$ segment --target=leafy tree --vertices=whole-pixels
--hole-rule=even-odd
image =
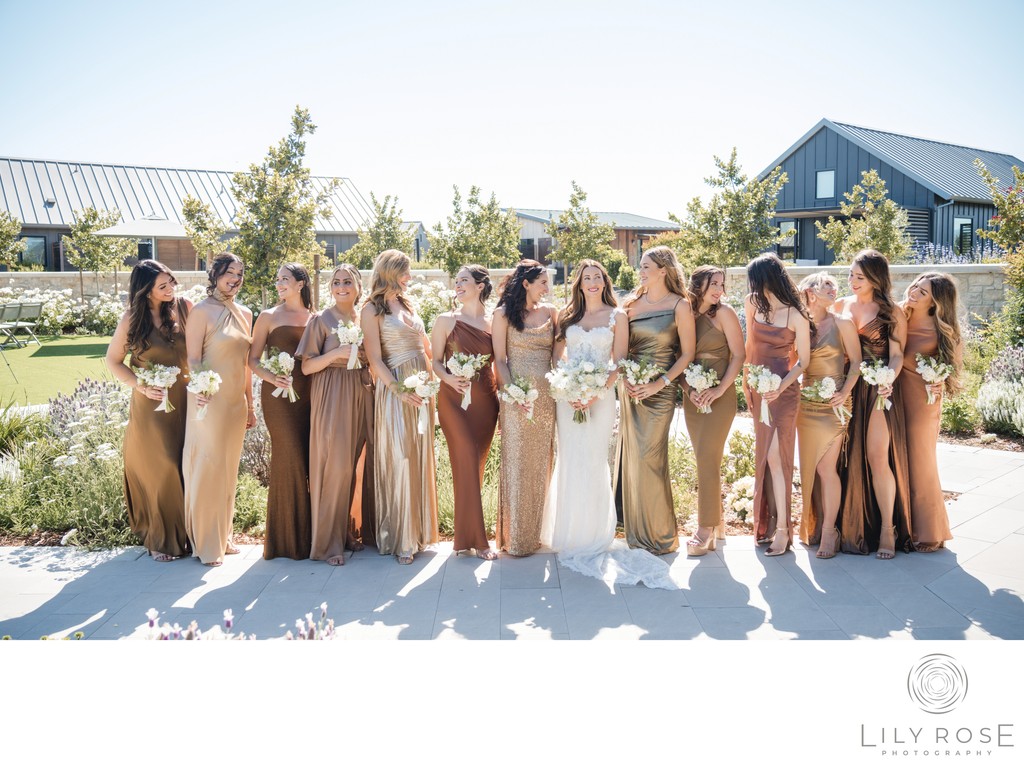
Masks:
[[[847,262],[860,250],[871,248],[883,253],[893,264],[905,261],[911,249],[911,240],[906,232],[909,222],[906,210],[887,197],[885,182],[873,168],[861,173],[861,181],[844,194],[845,201],[840,203],[842,220],[830,215],[825,225],[815,221],[818,238],[824,241],[835,254],[837,262]]]
[[[74,221],[71,226],[71,235],[62,235],[62,241],[68,262],[79,270],[81,299],[85,301],[83,271],[93,271],[95,275],[97,295],[100,293],[99,272],[108,270],[113,271],[115,276],[115,295],[119,289],[117,274],[118,268],[128,258],[138,256],[138,244],[134,238],[98,236],[96,232],[115,225],[121,221],[121,215],[119,209],[103,210],[88,207],[74,212]]]
[[[566,291],[571,268],[585,258],[590,258],[601,261],[607,268],[612,260],[620,256],[619,252],[611,247],[610,243],[615,237],[613,226],[601,223],[598,217],[586,205],[587,195],[573,180],[569,208],[563,211],[559,217],[549,222],[545,227],[548,234],[556,241],[557,245],[554,255],[555,259],[563,261],[566,267],[565,276]]]
[[[0,264],[13,269],[18,263],[18,257],[25,247],[25,243],[20,238],[21,222],[6,211],[0,211]]]
[[[223,250],[225,245],[221,238],[225,232],[225,228],[221,220],[213,211],[211,207],[188,194],[183,200],[182,213],[184,220],[184,226],[195,252],[195,270],[198,271],[200,260],[209,261],[214,254]]]
[[[238,172],[232,177],[233,192],[239,208],[234,219],[240,232],[231,242],[232,251],[242,259],[246,268],[245,290],[248,295],[257,296],[262,306],[267,306],[267,296],[274,284],[278,268],[285,262],[299,262],[314,269],[314,282],[318,281],[319,258],[323,251],[323,244],[317,242],[314,226],[316,217],[328,217],[327,201],[340,184],[336,179],[319,192],[315,188],[308,169],[303,166],[307,136],[317,131],[308,111],[297,106],[291,120],[292,131],[275,146],[271,146],[261,164],[251,164],[247,172]]]
[[[464,208],[458,187],[454,185],[453,212],[448,216],[444,227],[440,222],[435,226],[431,236],[428,258],[453,277],[464,264],[477,263],[489,268],[510,267],[521,259],[519,248],[520,238],[518,221],[514,210],[502,211],[493,192],[486,203],[481,203],[481,189],[472,185]]]
[[[356,244],[345,253],[345,259],[360,269],[371,269],[375,260],[380,253],[389,249],[397,249],[408,254],[415,248],[415,237],[403,224],[403,211],[397,207],[398,199],[387,195],[380,203],[371,191],[371,203],[373,210],[373,218],[360,227],[358,234],[359,238]]]
[[[1012,345],[1024,340],[1024,172],[1017,165],[1012,168],[1014,178],[1008,187],[996,179],[980,159],[976,159],[974,164],[988,188],[997,214],[990,219],[992,229],[978,231],[979,237],[990,240],[1005,251],[1007,264],[1005,270],[1007,281],[1011,289],[1001,314],[987,325],[986,332],[994,340],[996,345]]]

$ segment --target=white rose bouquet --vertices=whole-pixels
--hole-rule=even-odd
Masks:
[[[272,347],[268,353],[267,359],[263,363],[262,367],[276,376],[291,378],[295,365],[295,359],[289,354]],[[276,397],[282,397],[287,395],[289,402],[294,403],[299,398],[291,384],[286,388],[276,387],[271,396]]]
[[[745,476],[733,483],[730,491],[726,496],[724,502],[725,509],[733,513],[742,521],[752,521],[754,506],[754,496],[755,478],[751,476]]]
[[[533,406],[539,395],[539,391],[526,377],[516,376],[512,382],[503,387],[499,393],[499,398],[505,402],[522,405],[528,408],[527,419],[533,421]]]
[[[222,382],[221,376],[213,370],[193,369],[190,373],[186,391],[195,395],[202,395],[206,397],[211,397],[218,392]],[[196,420],[202,420],[206,417],[207,405],[203,405],[197,411],[196,416]]]
[[[634,386],[643,385],[652,381],[665,373],[664,369],[654,364],[650,359],[645,357],[638,360],[630,359],[624,359],[619,363],[619,367],[628,384]]]
[[[445,365],[449,372],[458,377],[472,380],[477,374],[482,369],[488,364],[491,358],[490,354],[468,354],[461,352],[454,352]],[[471,387],[464,392],[461,403],[462,410],[467,410],[471,402]]]
[[[358,348],[363,343],[364,337],[363,331],[359,325],[351,322],[339,323],[334,329],[334,334],[338,339],[341,346],[351,346],[347,366],[349,370],[360,368],[361,364],[358,357]]]
[[[954,372],[954,367],[947,363],[942,362],[939,358],[923,355],[919,353],[916,356],[917,365],[916,369],[926,384],[931,385],[942,383]],[[930,406],[936,402],[936,396],[928,389],[927,396],[927,402]]]
[[[564,360],[555,369],[545,375],[550,382],[552,398],[557,401],[584,404],[594,399],[601,399],[608,393],[607,382],[613,368],[609,365],[601,365],[588,361],[579,361],[574,363]],[[575,409],[573,419],[574,423],[585,423],[588,419],[586,409]]]
[[[832,377],[826,376],[801,389],[801,396],[806,400],[821,403],[829,403],[837,391],[837,383]],[[852,413],[845,406],[835,406],[833,411],[841,425],[845,426]]]
[[[870,363],[864,360],[860,366],[861,377],[869,386],[891,386],[896,378],[896,372],[880,359]],[[875,410],[891,409],[892,403],[890,399],[879,395],[876,400]]]
[[[170,402],[168,396],[169,388],[172,387],[181,371],[179,367],[154,364],[150,363],[144,368],[133,368],[139,382],[146,386],[162,388],[163,400],[154,410],[169,413],[176,409]]]
[[[768,403],[763,397],[765,393],[776,391],[781,387],[781,377],[762,365],[746,364],[747,384],[749,388],[761,395],[760,422],[766,425],[770,425],[770,413]]]
[[[687,367],[684,373],[686,383],[690,386],[698,393],[708,390],[718,385],[720,381],[717,372],[713,369],[709,368],[698,362],[694,362]],[[698,411],[703,414],[708,414],[712,412],[712,408],[709,404],[698,407]]]
[[[437,394],[440,388],[440,381],[431,378],[427,371],[421,371],[406,378],[398,384],[401,393],[414,393],[423,399],[418,420],[418,433],[422,435],[427,433],[429,422],[429,400]]]

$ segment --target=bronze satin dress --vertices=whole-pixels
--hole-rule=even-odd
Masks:
[[[938,357],[938,334],[933,322],[922,326],[908,328],[908,337],[905,349],[903,369],[895,384],[893,397],[894,407],[901,410],[905,423],[909,485],[909,504],[915,549],[921,551],[933,551],[944,547],[944,541],[952,539],[937,464],[937,441],[941,422],[942,396],[936,396],[934,404],[928,404],[926,384],[916,369],[916,354]]]
[[[238,471],[247,418],[246,388],[250,374],[247,359],[251,343],[251,326],[234,301],[209,297],[203,303],[223,307],[222,311],[207,330],[203,343],[202,366],[218,373],[222,379],[219,391],[210,400],[204,420],[196,420],[197,405],[194,396],[188,395],[188,414],[183,463],[186,525],[194,554],[205,564],[221,561],[231,536]]]
[[[149,335],[149,349],[132,355],[128,364],[140,368],[153,364],[178,367],[181,371],[175,383],[168,391],[168,400],[175,410],[169,413],[154,411],[159,403],[145,397],[137,389],[132,392],[128,422],[123,441],[125,498],[129,524],[147,550],[177,557],[185,556],[191,551],[185,526],[182,460],[188,411],[186,385],[188,369],[184,330],[188,310],[184,301],[179,299],[177,303],[178,330],[169,343],[155,327]]]
[[[437,512],[434,446],[434,403],[428,403],[428,428],[426,434],[418,434],[419,408],[411,407],[390,391],[385,381],[377,380],[375,389],[374,454],[374,485],[376,505],[376,540],[379,553],[383,555],[409,556],[438,541]],[[383,361],[398,382],[418,372],[430,370],[423,344],[424,332],[421,320],[415,316],[416,327],[411,327],[394,315],[386,314],[378,317]]]
[[[488,550],[488,540],[483,514],[481,491],[485,466],[497,422],[499,408],[492,365],[488,363],[473,379],[471,386],[471,402],[467,410],[461,408],[462,395],[447,385],[442,385],[438,397],[438,418],[448,445],[454,485],[454,551],[471,549]],[[456,353],[493,355],[490,333],[458,320],[448,337],[445,350],[445,361]]]
[[[675,551],[679,545],[669,471],[668,442],[676,404],[677,386],[673,383],[647,399],[638,402],[628,395],[623,384],[619,391],[620,415],[620,444],[618,454],[616,499],[621,505],[623,524],[627,543],[632,548],[642,548],[659,555]],[[646,358],[667,371],[675,362],[681,352],[673,308],[630,317],[628,358],[635,359]]]
[[[270,476],[268,494],[264,559],[282,557],[298,560],[309,558],[311,537],[311,516],[308,478],[310,433],[310,380],[301,370],[301,363],[297,360],[292,373],[293,387],[298,397],[296,402],[290,402],[287,396],[274,397],[275,385],[264,382],[261,387],[261,404],[271,443]],[[272,349],[294,355],[306,327],[280,326],[270,330],[267,341],[267,354]]]
[[[776,507],[771,473],[767,465],[768,450],[773,439],[777,436],[784,483],[786,526],[792,530],[790,499],[792,494],[792,481],[795,452],[796,419],[800,396],[798,383],[793,383],[773,401],[769,403],[769,425],[762,424],[760,417],[761,396],[751,389],[750,410],[753,414],[755,426],[755,485],[754,489],[755,541],[771,540],[776,530],[778,511]],[[752,317],[747,329],[751,352],[747,360],[749,364],[764,366],[784,379],[796,361],[795,341],[796,332],[786,326],[778,327],[763,323]]]
[[[312,375],[310,389],[309,486],[311,514],[311,559],[324,560],[344,555],[348,536],[370,545],[375,543],[374,474],[373,448],[374,410],[373,382],[364,352],[360,346],[360,369],[347,370],[347,360],[333,362],[326,368]],[[334,332],[339,323],[336,312],[329,308],[309,321],[296,350],[296,357],[314,358],[337,348],[340,344]]]
[[[686,394],[683,398],[684,414],[688,432],[696,460],[698,484],[698,525],[704,527],[717,526],[722,520],[721,465],[728,436],[737,411],[737,398],[731,390],[711,403],[711,413],[701,413]],[[714,325],[709,317],[703,314],[696,318],[695,325],[696,344],[694,361],[716,371],[721,381],[724,377],[732,358],[725,333]]]
[[[854,388],[852,417],[848,426],[847,473],[840,515],[841,549],[846,553],[865,554],[877,551],[881,528],[880,512],[874,493],[865,445],[869,421],[876,403],[878,389],[867,384],[861,376]],[[906,439],[902,409],[895,405],[891,409],[883,411],[890,437],[889,464],[895,479],[896,489],[893,513],[893,523],[896,528],[896,550],[911,552],[913,546],[909,514],[908,467],[906,453]],[[869,362],[875,359],[888,360],[889,348],[887,328],[877,316],[858,331],[864,360]]]
[[[817,475],[819,462],[837,439],[846,439],[846,427],[841,424],[830,404],[800,398],[797,423],[800,472],[802,484],[802,512],[799,537],[805,545],[820,544],[823,516],[822,494]],[[801,385],[806,387],[826,377],[835,380],[837,392],[845,383],[847,361],[843,342],[835,319],[829,315],[817,328],[816,342],[812,349],[808,367],[804,372]],[[848,398],[845,404],[847,410],[851,410],[852,400]]]
[[[550,318],[538,328],[527,327],[521,332],[509,325],[507,332],[507,363],[512,378],[520,376],[529,379],[540,395],[534,403],[532,422],[515,405],[503,404],[500,409],[501,446],[500,495],[496,534],[497,547],[515,556],[529,556],[541,546],[541,532],[545,506],[554,464],[555,422],[555,406],[545,374],[550,371],[554,340],[554,326]]]

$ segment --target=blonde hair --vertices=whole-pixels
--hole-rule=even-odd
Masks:
[[[945,381],[945,392],[951,396],[957,394],[962,388],[960,378],[961,369],[955,364],[957,350],[961,343],[962,339],[958,313],[958,288],[956,280],[949,275],[939,272],[926,272],[917,277],[905,290],[903,307],[909,319],[914,310],[908,306],[909,291],[914,285],[924,280],[929,280],[933,305],[928,313],[934,318],[938,339],[938,355],[941,362],[948,363],[954,367],[954,371]]]
[[[657,266],[666,270],[665,277],[665,284],[668,291],[688,301],[685,276],[681,267],[673,251],[667,246],[661,245],[649,249],[641,255],[650,258]],[[639,286],[633,295],[626,299],[623,305],[627,307],[632,305],[647,293],[647,287]]]
[[[345,272],[353,278],[357,291],[357,295],[353,305],[358,305],[362,295],[363,288],[361,275],[359,271],[354,265],[347,263],[341,263],[336,266],[331,275],[330,280],[332,284],[338,272]]]
[[[372,272],[370,294],[366,301],[374,306],[376,315],[390,314],[392,310],[388,306],[389,297],[394,298],[411,313],[415,313],[411,303],[404,295],[404,289],[399,280],[404,273],[410,269],[410,257],[397,249],[390,249],[380,253],[375,262]]]

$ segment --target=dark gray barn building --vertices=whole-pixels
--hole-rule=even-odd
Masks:
[[[1015,156],[877,130],[822,119],[758,176],[763,178],[780,165],[790,179],[779,193],[775,224],[793,233],[779,248],[781,256],[825,264],[834,262],[834,253],[818,238],[814,220],[825,223],[829,215],[839,216],[842,196],[861,180],[861,173],[874,168],[884,180],[889,197],[909,212],[910,235],[915,241],[968,250],[977,242],[975,231],[988,227],[995,210],[987,189],[972,162],[979,157],[997,179],[1012,179],[1012,166],[1024,167],[1024,163]]]

